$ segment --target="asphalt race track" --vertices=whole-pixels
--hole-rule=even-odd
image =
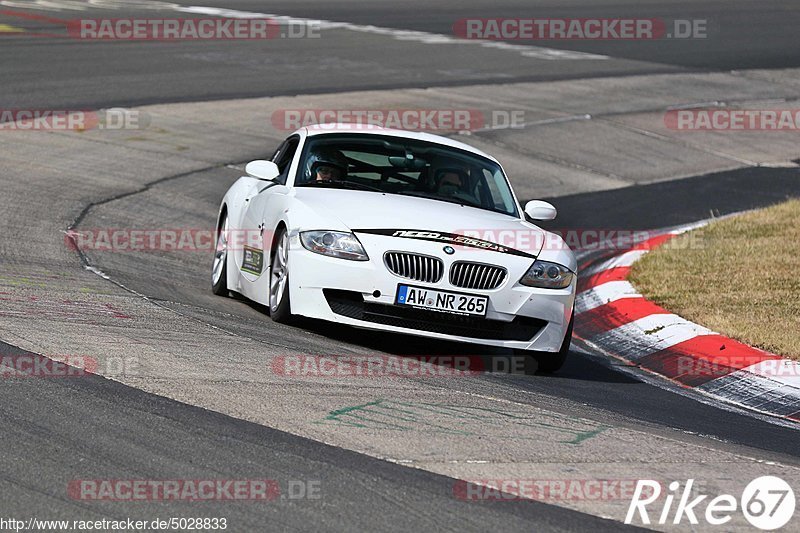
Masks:
[[[272,323],[265,309],[238,298],[217,298],[209,289],[211,252],[74,250],[64,232],[105,228],[213,230],[220,198],[252,159],[267,157],[288,133],[273,118],[285,109],[477,108],[483,111],[524,110],[525,123],[518,128],[485,127],[457,137],[499,157],[522,200],[541,198],[556,204],[560,216],[544,228],[652,230],[753,209],[800,196],[799,152],[795,132],[678,132],[665,127],[664,112],[677,106],[710,102],[723,107],[794,108],[800,95],[800,12],[790,0],[714,2],[629,1],[501,2],[276,1],[166,2],[2,0],[0,4],[0,109],[135,109],[148,119],[142,130],[0,131],[0,356],[88,357],[98,362],[96,374],[47,379],[0,377],[0,518],[85,520],[225,517],[230,530],[372,531],[451,530],[617,531],[645,524],[622,524],[631,496],[498,498],[505,501],[469,501],[460,491],[464,480],[680,481],[693,478],[703,494],[739,494],[753,478],[775,474],[800,489],[800,436],[797,425],[716,403],[574,343],[569,361],[555,376],[508,371],[515,359],[499,350],[364,331],[306,320],[292,327]],[[60,21],[85,17],[175,18],[219,14],[239,17],[257,13],[331,22],[318,38],[197,42],[82,42],[57,34]],[[709,20],[708,39],[661,41],[520,41],[506,48],[448,41],[458,18],[533,17],[653,17]],[[302,378],[275,371],[281,356],[300,355],[475,356],[491,370],[476,376]],[[70,487],[78,480],[254,480],[276,480],[281,495],[270,501],[98,501],[77,497]],[[663,531],[710,531],[684,522],[646,525]],[[731,531],[754,531],[740,514],[728,526]],[[796,517],[784,529],[800,531]]]
[[[754,0],[719,2],[597,2],[571,0],[567,2],[443,2],[433,6],[417,0],[399,3],[377,0],[365,6],[360,2],[263,2],[252,0],[236,0],[220,2],[172,2],[168,4],[209,6],[235,10],[426,32],[436,35],[451,35],[454,22],[463,17],[652,17],[708,20],[708,39],[660,41],[552,41],[532,43],[521,39],[513,44],[542,46],[608,56],[606,60],[580,59],[520,63],[518,52],[427,45],[414,52],[413,41],[386,39],[359,32],[335,32],[324,39],[272,40],[268,42],[176,43],[144,42],[96,42],[89,46],[66,39],[6,37],[0,67],[5,74],[5,105],[19,107],[55,106],[92,107],[294,94],[325,93],[347,90],[464,85],[485,82],[501,83],[682,71],[713,71],[752,68],[783,68],[800,66],[800,50],[795,31],[796,4],[790,0],[765,3]],[[89,11],[74,9],[30,9],[26,12],[61,19],[73,19],[84,15],[126,17],[186,16],[171,9],[93,9]],[[59,24],[3,14],[0,21],[17,27],[58,34]],[[15,1],[3,4],[11,14],[26,1]],[[95,2],[99,5],[118,6],[126,2]]]

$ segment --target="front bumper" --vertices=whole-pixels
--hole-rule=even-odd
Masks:
[[[290,239],[289,263],[290,267],[289,287],[293,314],[375,330],[388,331],[438,339],[518,349],[555,352],[560,348],[567,330],[574,303],[576,282],[564,289],[538,289],[521,285],[517,282],[534,260],[481,250],[459,250],[452,256],[443,255],[441,245],[437,243],[358,234],[371,260],[363,262],[344,260],[314,253],[303,248],[296,233]],[[499,288],[491,290],[466,289],[450,285],[447,273],[435,284],[401,278],[391,273],[383,263],[383,253],[389,250],[424,254],[438,257],[445,262],[445,273],[456,259],[504,266],[508,271],[508,278]],[[414,309],[394,305],[397,288],[400,283],[486,296],[489,300],[486,318],[475,318]]]

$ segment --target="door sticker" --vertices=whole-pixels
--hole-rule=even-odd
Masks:
[[[263,268],[263,251],[250,247],[244,245],[244,254],[241,269],[243,271],[257,275],[261,275]]]

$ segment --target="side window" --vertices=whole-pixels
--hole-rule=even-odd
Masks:
[[[488,169],[484,169],[483,173],[485,181],[490,197],[490,201],[495,208],[504,210],[512,214],[515,211],[513,198],[507,186],[505,186],[505,181],[499,170],[493,173]]]
[[[276,163],[281,174],[276,181],[282,184],[285,184],[288,176],[288,170],[294,156],[299,143],[299,137],[293,137],[286,140],[276,151],[271,160]]]

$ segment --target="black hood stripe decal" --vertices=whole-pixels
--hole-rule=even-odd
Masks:
[[[445,244],[474,248],[502,253],[534,259],[537,257],[531,254],[495,243],[463,235],[435,231],[414,229],[353,229],[353,233],[360,233],[429,241]]]

